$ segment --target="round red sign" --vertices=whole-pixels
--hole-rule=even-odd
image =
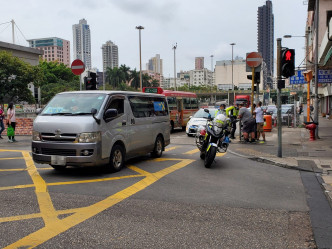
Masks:
[[[257,67],[262,63],[263,59],[261,55],[257,52],[252,52],[247,55],[246,62],[249,67]]]
[[[73,61],[71,65],[71,69],[72,71],[75,75],[79,75],[83,73],[85,70],[85,66],[83,62],[81,60],[77,59]]]

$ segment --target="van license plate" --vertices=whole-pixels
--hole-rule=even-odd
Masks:
[[[51,164],[54,165],[60,165],[65,166],[66,164],[66,158],[67,157],[63,156],[52,155],[51,158]]]

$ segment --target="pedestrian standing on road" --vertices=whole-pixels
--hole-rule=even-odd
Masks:
[[[0,139],[4,139],[3,138],[1,135],[1,134],[4,130],[5,129],[3,119],[4,121],[4,117],[5,115],[1,105],[0,106]]]
[[[243,103],[240,103],[239,106],[240,108],[238,118],[242,120],[241,121],[243,124],[243,133],[244,141],[247,142],[255,142],[255,134],[254,132],[255,120],[252,115],[250,111],[245,107]],[[251,136],[251,140],[249,140],[249,135]]]
[[[264,127],[264,123],[263,110],[261,108],[262,104],[261,100],[258,104],[258,106],[255,110],[256,121],[257,133],[257,140],[261,139],[260,138],[260,134],[262,134],[263,142],[265,142],[265,133],[263,127]]]
[[[15,107],[13,103],[14,102],[10,102],[8,106],[7,113],[8,127],[10,124],[13,128],[15,132],[16,120]],[[9,140],[8,142],[16,142],[15,137],[16,136],[8,136]]]
[[[228,107],[226,110],[226,115],[229,119],[230,117],[232,127],[230,139],[235,139],[236,124],[237,120],[236,121],[239,111],[238,105],[234,103],[233,106]]]

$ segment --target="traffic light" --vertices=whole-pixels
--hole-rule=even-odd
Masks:
[[[84,82],[86,90],[95,90],[97,89],[96,85],[97,85],[96,79],[97,77],[96,73],[90,72],[88,73],[88,77],[84,77]]]
[[[260,84],[260,72],[255,72],[254,83]]]
[[[285,77],[285,78],[289,78],[289,77],[294,75],[295,73],[295,50],[293,49],[283,48],[281,51],[281,75]]]
[[[255,72],[254,81],[254,83],[259,84],[260,84],[260,72]],[[252,75],[250,74],[251,75],[247,75],[247,79],[248,79],[252,81]]]

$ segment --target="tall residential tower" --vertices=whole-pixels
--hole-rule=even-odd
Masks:
[[[91,43],[90,28],[85,19],[80,19],[79,24],[75,24],[71,27],[73,27],[73,41],[74,59],[79,59],[83,61],[86,69],[91,69],[92,65],[91,64]]]
[[[260,52],[263,58],[263,63],[265,63],[262,68],[266,68],[263,70],[263,74],[264,88],[268,86],[268,87],[272,88],[273,84],[274,66],[274,16],[272,10],[272,1],[268,0],[265,5],[258,8],[258,28],[257,26],[258,34],[257,40],[258,46],[258,52]]]
[[[103,72],[106,73],[107,68],[111,68],[112,69],[116,67],[119,67],[118,47],[119,46],[115,45],[112,41],[107,41],[106,43],[102,45],[102,49],[103,65]]]

